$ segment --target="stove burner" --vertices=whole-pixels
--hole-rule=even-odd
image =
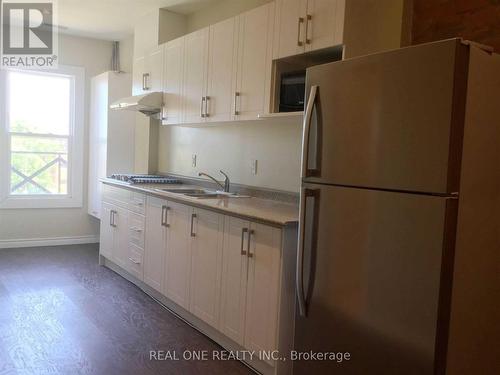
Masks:
[[[181,184],[182,182],[178,179],[175,178],[156,175],[136,174],[113,174],[109,178],[132,184],[142,183],[159,184]]]

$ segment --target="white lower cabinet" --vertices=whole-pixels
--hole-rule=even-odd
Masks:
[[[198,209],[194,209],[193,213],[194,215],[193,230],[191,240],[191,267],[190,290],[190,312],[213,327],[218,329],[219,323],[219,311],[221,268],[224,217],[219,214],[204,210]]]
[[[221,310],[221,319],[220,330],[224,334],[240,345],[244,345],[245,323],[245,316],[247,285],[247,277],[248,259],[246,252],[248,233],[250,222],[232,217],[225,217],[225,227],[222,264]]]
[[[114,229],[113,225],[114,205],[107,203],[102,203],[101,214],[100,237],[100,254],[111,260],[113,251],[114,241]]]
[[[167,227],[168,203],[164,200],[148,196],[146,208],[146,232],[147,234],[145,243],[144,266],[144,282],[159,292],[163,292],[166,253]]]
[[[244,347],[250,350],[261,351],[271,351],[277,349],[277,329],[281,256],[281,231],[275,228],[251,222],[249,231],[248,262],[248,273],[246,307],[246,318]],[[269,364],[273,365],[274,361],[268,360]]]
[[[103,198],[100,234],[100,255],[112,261],[138,279],[143,281],[143,265],[145,234],[145,216],[138,213],[136,207],[141,198],[145,198],[143,194],[133,193],[127,190],[113,187],[105,186]]]
[[[221,332],[249,350],[262,351],[271,351],[277,349],[277,329],[281,256],[281,230],[264,225],[254,223],[231,217],[226,217],[223,252],[222,293],[221,304]],[[272,360],[268,363],[273,365]]]
[[[128,236],[129,232],[128,225],[128,214],[127,210],[121,207],[115,206],[112,208],[113,236],[112,259],[117,264],[123,268],[127,270],[128,262]]]
[[[189,309],[189,285],[191,269],[191,255],[190,240],[194,223],[192,208],[188,206],[176,203],[169,202],[168,218],[167,239],[166,245],[167,253],[164,280],[164,295],[179,305],[187,310]]]
[[[244,348],[254,351],[272,351],[277,349],[278,321],[282,256],[282,230],[277,228],[150,196],[145,199],[145,216],[138,213],[141,200],[141,196],[133,196],[131,201],[122,200],[121,206],[105,200],[102,210],[100,253],[167,298]],[[113,202],[117,202],[116,194],[112,194]],[[274,361],[267,361],[269,365],[274,366]]]

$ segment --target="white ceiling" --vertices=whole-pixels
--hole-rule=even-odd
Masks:
[[[133,34],[133,28],[138,18],[157,8],[166,8],[172,11],[183,14],[189,14],[202,9],[210,3],[218,0],[58,0],[58,19],[57,24],[61,27],[59,32],[75,35],[108,40],[120,40]]]

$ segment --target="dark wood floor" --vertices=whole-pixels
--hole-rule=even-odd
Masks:
[[[220,347],[170,313],[135,286],[108,269],[98,265],[98,251],[96,245],[69,246],[0,250],[0,374],[101,374],[105,375],[122,374],[251,374],[250,370],[237,361],[153,361],[149,359],[151,350],[175,351],[181,357],[183,350],[220,350]]]

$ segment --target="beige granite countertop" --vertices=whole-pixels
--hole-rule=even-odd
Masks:
[[[182,189],[191,188],[204,189],[199,186],[185,184],[179,185],[143,184],[129,184],[110,179],[102,179],[101,181],[106,184],[116,186],[181,203],[185,203],[196,207],[208,209],[243,218],[253,220],[277,226],[282,226],[298,223],[298,206],[293,204],[270,200],[252,197],[246,198],[234,198],[229,197],[221,198],[200,198],[190,197],[182,194],[167,192],[163,192],[156,190],[161,188],[176,189]]]

